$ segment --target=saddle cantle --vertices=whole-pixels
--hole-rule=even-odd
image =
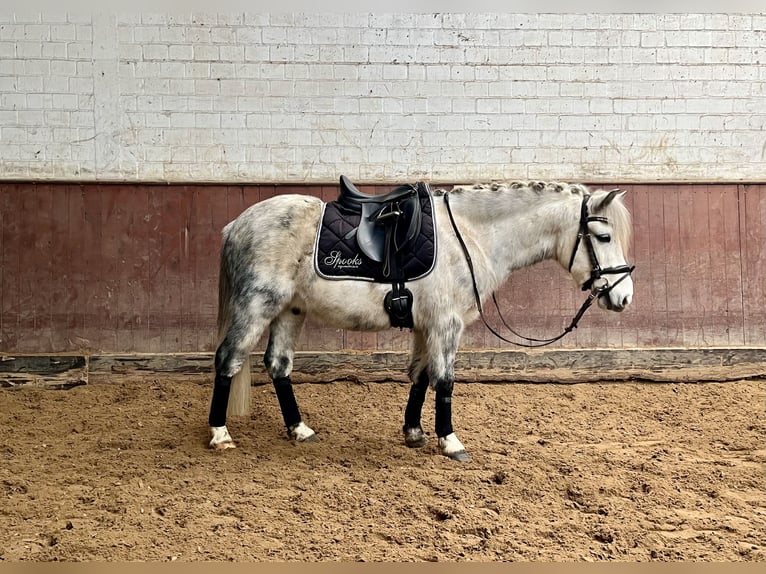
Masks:
[[[403,283],[421,278],[431,273],[435,263],[436,247],[433,201],[429,185],[420,181],[414,185],[403,185],[383,195],[370,195],[360,192],[347,177],[341,175],[339,196],[336,201],[324,204],[321,221],[317,234],[314,261],[318,275],[326,279],[351,279],[393,284],[393,289],[384,303],[391,316],[393,326],[411,327],[412,296]],[[398,307],[398,317],[393,316]]]

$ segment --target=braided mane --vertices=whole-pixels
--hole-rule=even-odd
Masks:
[[[586,185],[555,182],[529,181],[515,181],[513,182],[502,182],[478,183],[471,185],[459,185],[452,188],[451,193],[460,193],[474,191],[488,191],[504,193],[510,190],[529,190],[538,193],[569,193],[575,195],[582,196],[586,193],[589,193],[589,189]],[[435,195],[443,195],[448,190],[440,189],[434,189]]]
[[[568,194],[581,197],[593,193],[590,188],[582,184],[554,182],[530,181],[516,181],[512,182],[501,182],[479,183],[471,185],[456,185],[448,192],[456,194],[469,194],[476,191],[487,192],[494,192],[498,196],[511,192],[531,192],[539,195],[548,194]],[[632,230],[631,216],[622,201],[618,199],[610,204],[605,210],[605,215],[612,222],[617,239],[627,254],[631,242]],[[434,195],[440,196],[445,194],[449,190],[441,189],[434,189]]]

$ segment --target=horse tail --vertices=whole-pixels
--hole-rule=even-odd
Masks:
[[[251,367],[250,354],[248,353],[240,369],[232,379],[227,409],[227,416],[245,416],[249,414],[251,401]],[[224,250],[222,250],[220,259],[218,312],[217,323],[218,328],[219,344],[225,339],[231,320],[231,279]]]
[[[240,369],[232,379],[231,389],[227,411],[227,416],[244,416],[249,415],[251,403],[251,361],[249,352]]]

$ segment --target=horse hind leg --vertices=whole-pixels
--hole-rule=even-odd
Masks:
[[[270,334],[264,358],[264,364],[272,381],[280,407],[286,429],[291,438],[299,442],[313,442],[318,440],[314,431],[303,422],[294,393],[290,375],[293,369],[294,349],[305,319],[305,314],[301,309],[299,304],[291,304],[273,320],[270,327]]]
[[[209,444],[213,448],[220,449],[233,448],[235,445],[226,426],[227,415],[243,415],[250,411],[250,372],[249,355],[258,340],[284,303],[277,300],[273,292],[267,295],[256,291],[248,294],[247,299],[235,296],[231,306],[227,310],[227,319],[223,328],[222,339],[215,356],[215,380],[208,421],[212,437]]]

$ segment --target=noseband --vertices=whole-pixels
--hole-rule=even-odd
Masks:
[[[585,243],[591,263],[591,275],[582,286],[583,291],[590,290],[590,293],[568,326],[558,336],[548,339],[540,339],[527,337],[518,333],[506,323],[501,312],[494,291],[492,297],[495,307],[504,326],[513,334],[530,343],[523,343],[507,339],[490,326],[484,315],[472,261],[466,245],[459,231],[452,212],[449,201],[449,192],[443,194],[450,221],[459,243],[466,258],[472,280],[475,298],[480,317],[487,328],[493,335],[506,342],[518,346],[531,348],[546,346],[559,340],[576,328],[581,318],[595,300],[606,295],[626,278],[630,276],[635,267],[624,265],[615,267],[601,268],[595,250],[588,223],[594,221],[609,223],[606,217],[590,216],[587,203],[591,196],[585,193],[581,205],[580,218],[578,234],[573,249],[568,268],[570,273],[581,241]],[[606,277],[604,285],[594,287],[594,283],[605,275],[622,274],[620,278],[610,285]]]

